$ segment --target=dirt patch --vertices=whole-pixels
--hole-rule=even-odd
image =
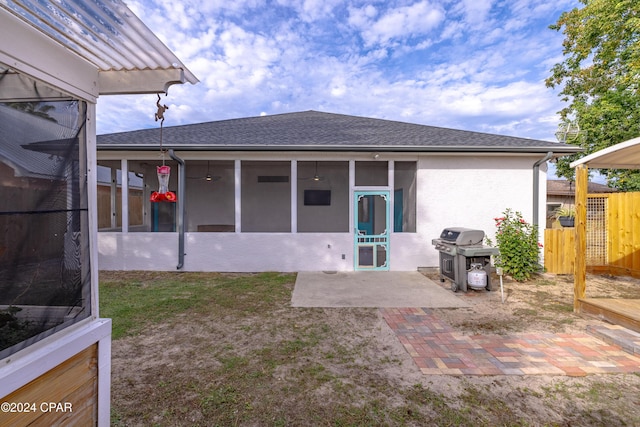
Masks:
[[[461,332],[472,334],[483,333],[502,334],[520,332],[584,332],[587,325],[596,321],[592,318],[573,314],[574,280],[572,275],[562,275],[542,274],[534,280],[520,283],[503,276],[502,292],[499,277],[494,275],[492,279],[493,291],[478,291],[458,292],[457,295],[469,303],[471,307],[455,309],[434,309],[436,315]],[[587,297],[596,298],[617,298],[640,299],[640,281],[634,278],[588,275]],[[444,287],[449,287],[449,282],[441,283],[437,271],[424,271],[423,274]]]
[[[640,375],[596,375],[580,378],[560,376],[520,376],[460,377],[423,375],[383,319],[378,309],[354,308],[291,308],[290,297],[294,281],[292,277],[261,295],[239,292],[233,305],[214,298],[206,311],[189,309],[146,327],[138,334],[113,341],[112,423],[119,425],[497,425],[640,425]],[[572,311],[573,293],[572,277],[546,275],[527,283],[504,281],[505,299],[503,304],[500,291],[458,294],[472,305],[468,308],[435,310],[438,316],[463,333],[562,332],[584,331],[585,326],[599,321],[576,316]],[[632,279],[589,276],[588,296],[640,298],[640,282]],[[100,280],[130,282],[133,273],[103,273]],[[198,275],[197,281],[214,281],[225,275]],[[280,295],[267,306],[256,304],[267,296]],[[155,273],[152,280],[163,280],[164,275]],[[233,280],[242,280],[244,275],[235,275]]]

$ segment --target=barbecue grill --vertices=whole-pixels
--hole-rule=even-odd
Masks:
[[[485,231],[459,227],[445,228],[437,239],[433,239],[432,243],[439,252],[439,266],[441,283],[447,279],[451,281],[451,291],[461,290],[466,292],[468,288],[479,290],[483,289],[492,290],[490,275],[491,256],[499,253],[498,249],[483,245]],[[484,270],[486,274],[486,284],[479,284],[475,281],[469,283],[468,278],[470,271],[472,274],[478,270]]]

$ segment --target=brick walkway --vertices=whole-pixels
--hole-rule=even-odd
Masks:
[[[640,372],[640,357],[626,352],[619,346],[608,344],[595,337],[585,333],[577,334],[557,334],[549,333],[494,335],[464,335],[436,318],[428,308],[386,308],[381,310],[384,318],[415,362],[424,374],[447,375],[557,375],[583,376],[590,374]]]

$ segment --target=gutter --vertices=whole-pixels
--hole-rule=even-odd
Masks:
[[[184,244],[185,232],[184,228],[185,206],[184,200],[186,192],[185,191],[185,182],[186,178],[185,173],[185,161],[175,154],[173,149],[169,149],[168,153],[172,159],[179,163],[178,174],[178,216],[177,220],[178,232],[178,264],[175,269],[179,270],[182,269],[184,265]]]
[[[360,152],[402,152],[425,153],[463,153],[467,154],[478,153],[507,153],[530,154],[551,152],[569,154],[580,152],[581,148],[572,146],[552,145],[535,147],[509,146],[472,146],[466,145],[444,146],[414,146],[400,145],[396,146],[354,145],[270,145],[257,144],[237,145],[219,145],[185,144],[172,148],[181,151],[252,151],[256,152],[265,151],[309,151],[324,152],[328,151],[337,152],[347,151]],[[97,151],[157,151],[157,145],[145,144],[98,144]]]
[[[535,162],[533,166],[533,222],[532,220],[533,225],[537,227],[539,222],[539,169],[540,165],[552,158],[554,154],[552,151],[549,151],[545,157]]]

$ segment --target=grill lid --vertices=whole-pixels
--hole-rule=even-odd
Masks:
[[[476,245],[481,244],[484,238],[485,234],[483,230],[478,230],[460,227],[452,227],[450,228],[445,228],[440,235],[440,239],[452,244],[459,245]]]

